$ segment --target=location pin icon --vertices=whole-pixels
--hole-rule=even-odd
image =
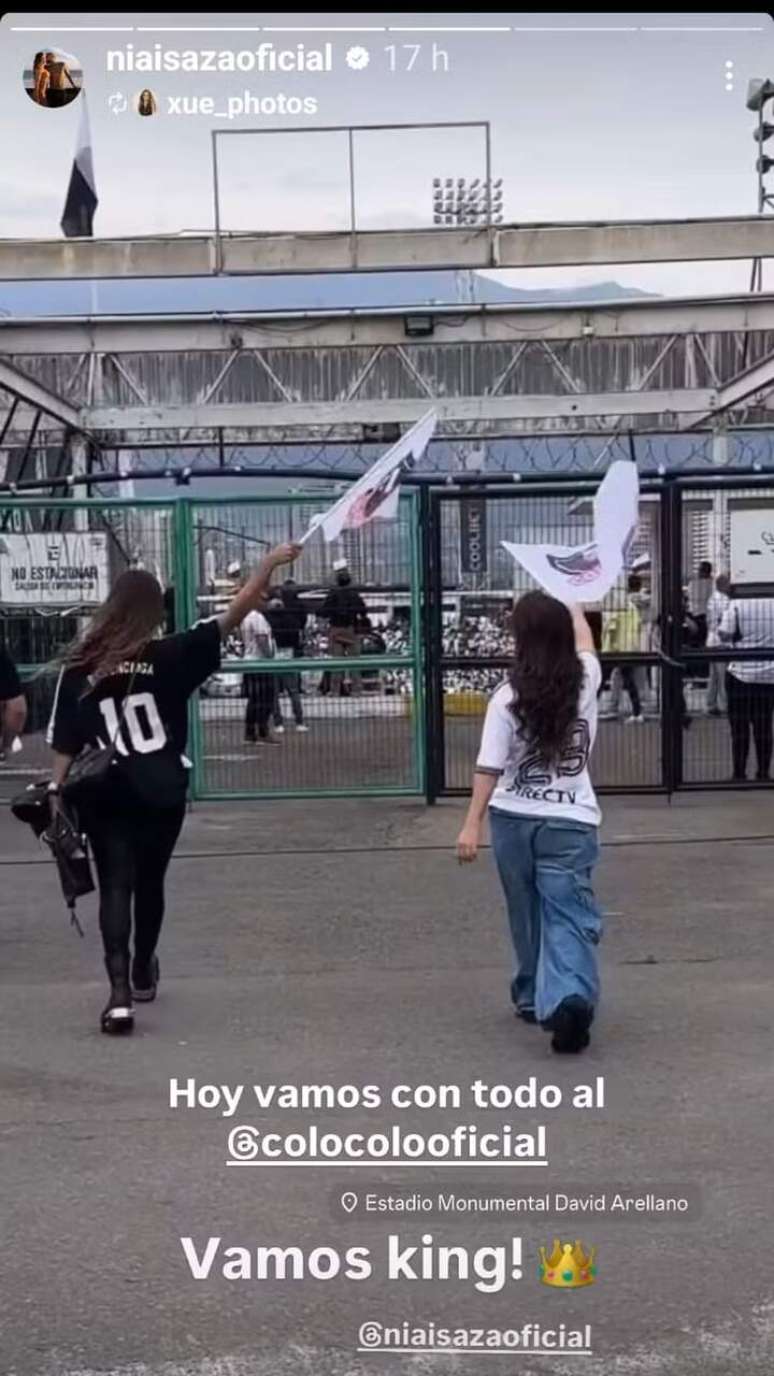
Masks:
[[[342,1195],[340,1200],[342,1208],[348,1213],[352,1213],[356,1209],[358,1202],[358,1196],[353,1192],[344,1192]]]

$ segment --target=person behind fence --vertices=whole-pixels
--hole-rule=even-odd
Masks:
[[[727,708],[732,750],[733,781],[746,781],[751,735],[755,746],[757,782],[769,781],[774,741],[774,657],[767,660],[736,660],[729,663],[726,678]],[[732,588],[732,598],[723,615],[719,627],[720,642],[734,645],[740,650],[766,649],[774,653],[774,597],[740,598]]]
[[[689,610],[697,628],[696,648],[702,648],[706,645],[708,632],[708,604],[713,592],[713,567],[710,561],[702,560],[699,564],[696,576],[690,580],[688,586]],[[708,676],[709,666],[706,661],[696,666],[696,678],[704,680]]]
[[[222,614],[177,634],[158,637],[166,615],[162,590],[154,576],[140,569],[123,572],[83,633],[63,655],[47,737],[53,749],[52,808],[70,807],[75,784],[67,780],[74,762],[88,746],[113,752],[103,776],[93,779],[86,799],[75,794],[80,822],[90,841],[96,865],[99,890],[99,920],[111,993],[99,1019],[102,1031],[111,1034],[133,1030],[133,1002],[151,1002],[156,996],[160,972],[157,949],[165,908],[164,879],[184,818],[188,771],[185,755],[189,697],[220,666],[222,641],[267,595],[273,570],[298,556],[298,546],[282,545],[267,556]],[[133,922],[134,952],[130,961]]]
[[[642,618],[639,603],[642,592],[642,581],[639,575],[631,573],[627,581],[627,593],[624,606],[604,614],[602,652],[611,655],[622,652],[642,652]],[[627,662],[620,663],[612,662],[609,666],[611,692],[607,715],[616,719],[620,713],[621,691],[622,686],[630,698],[631,710],[626,722],[639,724],[644,721],[641,697],[641,669]]]
[[[332,656],[349,657],[359,657],[361,647],[359,629],[367,617],[367,608],[359,592],[352,585],[351,575],[346,567],[337,571],[335,584],[329,591],[320,612],[321,617],[328,620],[330,626],[329,649]],[[337,688],[343,691],[343,672],[335,671],[331,679],[331,688],[334,693]],[[361,686],[360,675],[353,673],[351,677],[351,690],[353,694],[359,693]]]
[[[598,856],[598,832],[601,816],[587,767],[597,730],[597,697],[602,675],[590,628],[580,607],[572,610],[539,590],[521,597],[511,619],[516,652],[508,681],[497,689],[488,706],[474,775],[472,800],[456,847],[461,863],[475,861],[487,808],[495,858],[505,897],[516,963],[510,990],[517,1016],[553,1032],[552,1048],[559,1053],[576,1053],[586,1048],[599,992],[597,948],[601,932],[601,917],[592,886],[592,872]]]
[[[27,716],[27,707],[26,700],[16,668],[9,654],[0,645],[0,760],[4,759],[7,751],[21,735],[25,725]]]
[[[715,581],[715,588],[707,602],[707,648],[719,648],[721,644],[719,628],[730,601],[729,593],[730,579],[726,574],[720,574]],[[708,665],[708,679],[706,697],[706,711],[709,716],[720,716],[725,714],[727,706],[726,697],[726,664],[713,659]]]
[[[301,600],[294,579],[287,578],[266,613],[275,641],[277,658],[290,660],[301,657],[303,653],[303,637],[309,615]],[[274,714],[275,729],[279,734],[284,732],[281,701],[283,692],[288,692],[297,732],[308,733],[308,728],[304,720],[300,673],[289,671],[278,677]]]
[[[249,670],[244,673],[244,682],[246,698],[244,744],[279,745],[279,741],[271,729],[276,707],[278,679],[274,673]],[[254,609],[245,618],[241,627],[244,657],[249,660],[274,660],[276,656],[276,646],[269,618],[273,606],[275,610],[281,605],[276,594],[269,600],[264,612]]]

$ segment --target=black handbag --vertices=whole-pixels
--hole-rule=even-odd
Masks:
[[[72,925],[82,938],[84,934],[76,913],[76,900],[95,891],[95,884],[92,876],[86,836],[80,833],[76,821],[60,809],[55,809],[50,825],[41,838],[49,847],[57,867],[61,886]]]
[[[16,818],[30,826],[37,839],[42,840],[48,847],[56,864],[63,893],[71,922],[80,935],[84,934],[76,913],[76,899],[94,892],[95,888],[90,865],[86,838],[80,832],[76,816],[69,814],[57,806],[52,813],[51,798],[46,784],[33,785],[12,800],[11,811]]]
[[[116,753],[118,737],[124,720],[128,700],[131,694],[136,675],[136,669],[131,676],[116,729],[112,740],[108,746],[87,746],[73,761],[61,788],[62,798],[78,807],[90,802],[98,802],[104,793]]]

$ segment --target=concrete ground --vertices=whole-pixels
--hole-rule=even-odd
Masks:
[[[1,1368],[4,1376],[399,1376],[478,1372],[474,1354],[357,1353],[363,1321],[501,1328],[591,1323],[593,1356],[495,1355],[484,1368],[509,1375],[769,1376],[774,1366],[771,1242],[772,876],[774,869],[774,793],[607,801],[598,889],[607,917],[602,956],[604,996],[590,1051],[571,1063],[553,1056],[544,1032],[515,1023],[507,1003],[508,950],[491,854],[461,871],[450,854],[463,805],[373,801],[198,806],[191,814],[171,870],[160,999],[138,1012],[136,1034],[125,1041],[100,1037],[96,1027],[103,991],[93,899],[82,902],[86,940],[69,932],[49,864],[6,811],[0,811],[0,1088]],[[241,1107],[235,1119],[167,1107],[170,1077],[214,1084],[351,1084],[524,1083],[532,1075],[566,1090],[604,1075],[607,1100],[603,1111],[339,1110],[310,1115],[331,1131],[383,1130],[392,1120],[417,1131],[448,1129],[455,1123],[547,1125],[549,1166],[546,1170],[409,1168],[236,1170],[225,1167],[228,1130],[238,1122],[288,1132],[309,1126],[307,1113]],[[636,1217],[346,1217],[337,1201],[342,1191],[395,1190],[530,1193],[574,1187],[595,1195],[615,1185],[700,1193],[699,1217],[683,1220]],[[371,1247],[376,1274],[365,1281],[193,1280],[180,1236],[232,1246]],[[524,1277],[484,1295],[469,1281],[387,1281],[383,1261],[387,1235],[398,1232],[405,1246],[429,1232],[437,1243],[478,1247],[523,1238]],[[537,1249],[557,1235],[598,1247],[598,1281],[589,1290],[560,1294],[538,1284]]]
[[[310,734],[296,735],[287,701],[283,701],[286,730],[279,747],[259,748],[244,744],[244,702],[239,699],[206,699],[201,705],[204,790],[210,793],[344,789],[365,785],[382,788],[416,788],[418,773],[415,724],[409,699],[392,697],[330,700],[311,695],[304,699]],[[594,752],[594,778],[600,788],[657,787],[661,782],[661,722],[653,714],[640,724],[629,725],[623,720],[601,720]],[[693,716],[691,728],[683,733],[683,778],[693,785],[729,781],[732,771],[728,720],[705,716],[698,693],[689,694]],[[444,726],[446,777],[449,789],[467,788],[481,733],[482,716],[447,716]],[[0,800],[6,800],[38,778],[46,775],[51,759],[41,731],[24,737],[24,751],[0,763]],[[749,762],[750,777],[755,773],[753,758]]]

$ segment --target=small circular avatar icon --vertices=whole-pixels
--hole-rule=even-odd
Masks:
[[[83,86],[83,72],[78,59],[59,50],[48,49],[35,53],[31,67],[24,70],[23,78],[25,89],[30,99],[36,104],[49,109],[60,108],[69,104],[78,97]]]
[[[156,98],[153,92],[150,89],[146,88],[139,93],[136,103],[137,112],[142,116],[146,117],[151,116],[156,114],[158,108]]]

